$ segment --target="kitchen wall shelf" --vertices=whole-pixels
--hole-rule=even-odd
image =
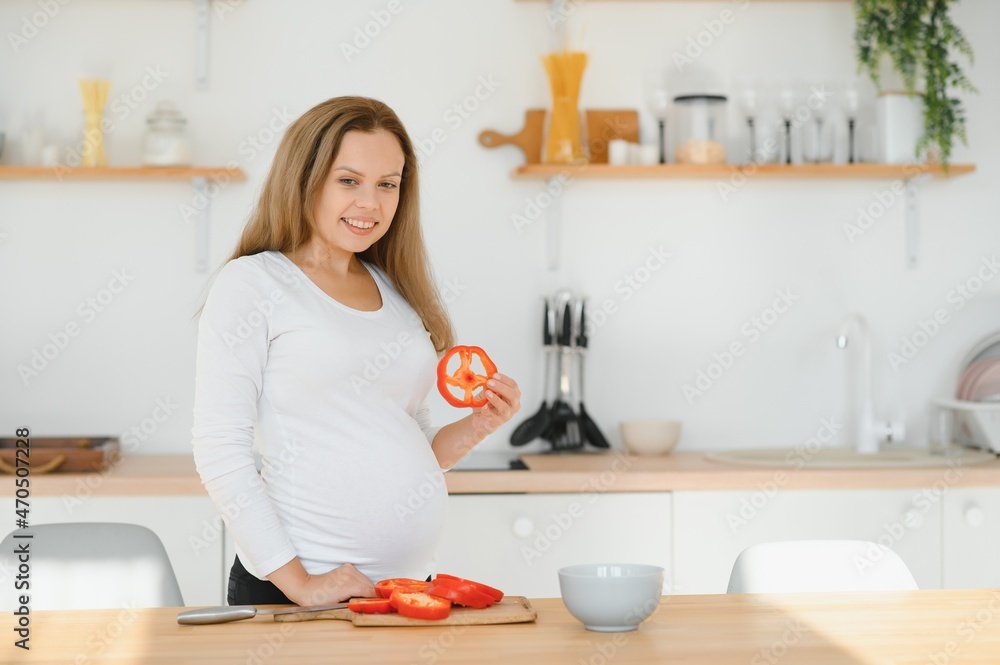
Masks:
[[[240,168],[218,167],[120,167],[73,168],[62,166],[53,167],[39,166],[0,166],[0,180],[87,181],[190,181],[196,191],[191,204],[181,211],[186,218],[189,211],[194,220],[196,229],[195,266],[200,274],[208,271],[209,217],[211,201],[216,194],[210,191],[210,182],[215,188],[217,193],[220,187],[232,182],[246,181],[246,173]]]
[[[0,180],[30,179],[35,180],[192,180],[199,177],[219,180],[227,178],[233,181],[242,181],[246,179],[244,171],[239,168],[213,167],[105,167],[83,168],[32,166],[0,166]]]
[[[516,179],[546,179],[565,174],[572,178],[605,179],[658,178],[724,178],[743,173],[749,178],[862,179],[898,179],[907,180],[924,175],[935,177],[953,177],[973,172],[976,167],[970,164],[951,164],[947,172],[939,165],[854,164],[834,164],[768,165],[746,166],[724,164],[720,165],[689,165],[683,164],[614,166],[606,164],[588,164],[577,166],[550,164],[534,164],[518,167],[511,176]]]
[[[951,164],[946,171],[941,165],[887,164],[838,164],[698,165],[632,165],[584,164],[578,165],[532,164],[519,167],[512,174],[512,178],[520,180],[544,180],[550,182],[550,191],[557,191],[553,186],[558,180],[558,188],[574,180],[591,179],[619,180],[632,179],[714,179],[720,182],[734,184],[757,179],[773,179],[827,180],[842,179],[893,180],[903,181],[904,189],[904,221],[906,233],[906,251],[910,268],[915,266],[918,258],[918,188],[927,181],[936,178],[951,178],[975,172],[976,168],[974,164]],[[545,210],[548,221],[548,261],[550,271],[559,268],[560,196],[552,196],[552,200]]]

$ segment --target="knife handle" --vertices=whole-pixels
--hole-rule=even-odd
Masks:
[[[560,343],[563,347],[568,348],[572,346],[572,309],[570,301],[565,302],[562,323],[562,333],[560,339]]]
[[[543,343],[545,347],[550,347],[553,343],[553,331],[554,325],[551,321],[549,300],[545,297],[544,302],[543,336]]]
[[[222,623],[237,621],[254,617],[258,613],[255,606],[220,606],[202,608],[180,612],[177,616],[177,623],[187,625],[198,625]]]

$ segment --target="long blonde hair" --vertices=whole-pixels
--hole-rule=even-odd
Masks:
[[[330,99],[310,109],[288,127],[278,148],[258,202],[229,260],[266,251],[292,252],[309,240],[315,227],[314,204],[325,183],[344,136],[349,131],[373,132],[385,130],[397,138],[405,158],[396,213],[385,235],[357,257],[383,270],[403,297],[418,314],[439,354],[454,345],[453,329],[432,277],[420,223],[418,165],[412,143],[401,121],[391,108],[378,100],[353,95]]]

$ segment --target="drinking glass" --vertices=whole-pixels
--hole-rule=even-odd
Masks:
[[[666,164],[666,147],[665,124],[670,109],[671,101],[666,83],[666,72],[661,70],[646,72],[644,79],[644,94],[647,106],[658,124],[659,164]]]

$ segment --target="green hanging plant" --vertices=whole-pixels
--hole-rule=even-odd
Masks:
[[[901,76],[907,92],[921,95],[924,109],[924,131],[917,148],[917,155],[925,148],[937,146],[942,164],[947,166],[956,137],[967,145],[965,111],[959,98],[949,95],[949,90],[977,92],[954,58],[958,54],[966,56],[971,64],[973,59],[973,51],[965,36],[948,15],[949,6],[956,0],[855,0],[856,16],[855,41],[860,68],[867,71],[875,84],[879,84],[879,62],[883,55],[888,56],[894,68]],[[923,84],[923,93],[917,93],[918,78]]]

